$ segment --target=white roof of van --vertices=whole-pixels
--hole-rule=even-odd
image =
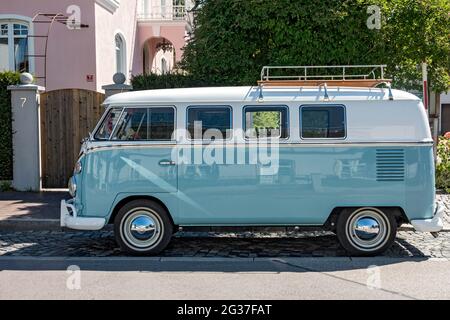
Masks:
[[[260,96],[260,88],[247,86],[245,87],[214,87],[165,89],[136,91],[113,95],[106,100],[103,104],[110,105],[136,104],[155,103],[177,103],[181,102],[194,103],[206,103],[210,102],[216,104],[234,102],[256,102]],[[292,101],[323,102],[324,94],[324,88],[310,87],[287,88],[281,87],[262,88],[262,95],[264,102],[277,101],[282,101],[287,102]],[[389,100],[389,90],[382,88],[359,88],[337,87],[328,87],[328,94],[331,101],[378,101]],[[416,96],[404,91],[392,89],[394,100],[421,100]]]

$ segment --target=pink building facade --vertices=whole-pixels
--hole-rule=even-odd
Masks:
[[[34,75],[38,84],[46,87],[47,91],[68,88],[79,88],[102,92],[102,85],[111,84],[113,75],[117,72],[125,74],[128,82],[133,75],[152,72],[161,74],[173,70],[182,56],[182,49],[185,44],[190,26],[189,10],[193,7],[190,0],[20,0],[0,2],[0,71],[10,70],[22,72],[27,71]],[[55,14],[58,14],[53,24],[50,23]]]

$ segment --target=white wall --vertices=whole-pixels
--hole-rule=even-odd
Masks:
[[[132,66],[132,61],[134,50],[137,24],[136,17],[136,6],[137,0],[120,1],[120,7],[113,13],[107,10],[103,7],[97,4],[95,6],[96,32],[96,43],[97,79],[97,90],[102,91],[101,86],[112,83],[112,78],[116,71],[115,35],[119,32],[125,41],[126,52],[127,80],[129,80]]]
[[[450,104],[450,92],[446,94],[442,94],[441,97],[441,104]]]

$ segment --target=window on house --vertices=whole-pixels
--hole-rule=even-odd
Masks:
[[[161,18],[167,18],[167,13],[166,0],[161,0]]]
[[[263,138],[280,138],[284,139],[288,137],[288,112],[287,107],[283,106],[282,107],[274,106],[269,106],[265,107],[244,107],[245,119],[245,130],[246,138],[254,139]]]
[[[28,26],[18,22],[4,22],[0,21],[0,71],[6,71],[29,72],[28,46]]]
[[[163,75],[168,73],[168,67],[167,62],[165,58],[162,58],[161,61],[161,72]]]
[[[174,129],[175,117],[174,109],[169,107],[156,108],[126,108],[123,113],[118,123],[114,133],[113,140],[131,141],[148,140],[171,140]]]
[[[185,16],[186,4],[185,0],[172,0],[173,12],[173,17],[175,20],[179,20],[184,18]]]
[[[115,43],[116,63],[116,72],[118,73],[122,73],[126,76],[127,75],[126,66],[126,60],[125,43],[123,38],[118,34],[116,34],[115,39]]]
[[[203,139],[207,140],[218,139],[228,139],[231,134],[231,107],[225,106],[226,107],[219,106],[215,107],[189,107],[187,110],[187,114],[188,129],[191,139]]]
[[[345,138],[346,134],[345,123],[345,110],[343,106],[301,106],[301,137],[305,139],[310,138]]]
[[[1,24],[0,27],[0,71],[5,71],[10,70],[10,65],[9,58],[10,60],[9,45],[8,28],[8,24]]]
[[[145,16],[146,18],[150,13],[151,1],[149,0],[143,0],[143,8]]]

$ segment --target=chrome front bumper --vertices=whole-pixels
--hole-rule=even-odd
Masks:
[[[70,200],[66,202],[65,200],[61,200],[60,213],[60,223],[61,227],[66,227],[71,229],[80,230],[100,230],[105,226],[106,222],[105,218],[82,217],[77,217],[77,211],[75,207]]]
[[[443,222],[444,208],[441,204],[437,203],[436,206],[435,213],[433,217],[434,218],[429,219],[411,220],[411,224],[415,229],[416,230],[420,232],[431,232],[433,233],[441,231],[443,228]]]

